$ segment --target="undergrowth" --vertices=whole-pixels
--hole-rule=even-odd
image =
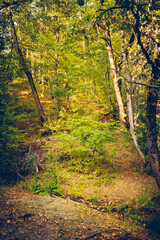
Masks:
[[[130,200],[129,203],[121,205],[115,210],[114,208],[114,211],[118,212],[120,215],[124,217],[126,221],[132,221],[132,223],[136,224],[136,226],[144,227],[148,230],[151,231],[157,235],[158,234],[159,236],[160,232],[160,227],[159,229],[160,223],[160,217],[159,213],[160,201],[160,197],[154,196],[153,198],[153,194],[152,194],[149,189],[145,189],[142,193],[140,197],[136,197]]]
[[[43,196],[45,195],[50,196],[55,195],[60,196],[64,196],[63,189],[63,188],[60,183],[61,183],[61,177],[57,174],[57,170],[56,169],[55,164],[48,164],[48,166],[46,166],[46,169],[44,173],[39,174],[35,173],[32,178],[33,179],[28,179],[28,177],[25,178],[25,180],[18,183],[17,182],[17,187],[21,189],[26,190],[32,192],[36,194],[39,194]]]
[[[116,128],[115,126],[110,123],[101,123],[95,120],[91,117],[84,117],[80,119],[69,119],[61,129],[58,124],[58,126],[54,126],[53,129],[56,133],[50,137],[50,141],[45,145],[48,150],[48,157],[68,168],[68,170],[88,174],[91,172],[95,172],[97,176],[103,175],[108,172],[111,176],[112,173],[118,172],[118,167],[113,160],[115,152],[113,148],[108,150],[105,143],[110,143],[114,141],[113,134]]]

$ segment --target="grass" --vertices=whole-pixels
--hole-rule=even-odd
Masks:
[[[87,201],[95,203],[98,203],[99,202],[98,197],[91,194],[90,194],[87,199]]]

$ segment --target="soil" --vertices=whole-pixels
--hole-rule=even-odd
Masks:
[[[5,240],[32,240],[45,239],[49,240],[56,239],[81,239],[85,240],[90,239],[105,239],[114,240],[118,239],[123,240],[145,240],[160,239],[150,235],[145,228],[139,232],[131,231],[129,226],[125,225],[121,216],[117,216],[117,219],[112,219],[110,213],[102,211],[92,203],[87,204],[87,202],[75,197],[74,201],[70,199],[66,199],[56,196],[41,196],[23,191],[19,191],[13,187],[9,188],[1,188],[0,199],[1,212],[0,213],[0,239]],[[132,196],[137,195],[136,186],[140,179],[134,178],[134,175],[127,180],[127,176],[122,176],[122,178],[118,180],[116,185],[108,187],[108,191],[107,193],[109,204],[116,205]],[[128,191],[126,190],[130,187]]]
[[[73,201],[69,199],[65,199],[55,196],[51,197],[47,196],[41,196],[29,194],[25,192],[19,192],[12,187],[5,192],[1,191],[1,197],[0,204],[1,202],[0,225],[0,239],[12,240],[33,239],[96,239],[124,239],[122,240],[131,239],[149,239],[143,236],[134,234],[133,235],[126,229],[118,224],[112,223],[109,219],[107,213],[103,214],[98,213],[95,209],[88,209],[84,204]]]

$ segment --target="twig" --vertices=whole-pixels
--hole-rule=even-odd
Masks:
[[[25,176],[24,178],[17,170],[17,176],[21,179],[25,180]]]
[[[97,232],[99,233],[95,233],[83,239],[84,240],[85,240],[89,239],[93,237],[101,234],[101,232]]]

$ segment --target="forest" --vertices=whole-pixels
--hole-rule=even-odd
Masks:
[[[150,0],[4,0],[0,0],[0,192],[1,200],[0,225],[0,239],[130,239],[160,239],[160,159],[159,155],[160,133],[159,93],[160,83],[160,0]],[[93,219],[93,213],[100,218],[108,219],[112,227],[105,226],[106,230],[88,231],[70,229],[68,221],[62,226],[58,220],[58,229],[54,236],[47,232],[49,238],[44,238],[39,226],[40,236],[36,238],[33,232],[29,233],[26,227],[26,222],[36,228],[38,220],[33,218],[31,210],[23,210],[23,214],[15,203],[7,205],[8,199],[20,199],[24,196],[34,198],[52,199],[56,198],[69,200],[86,205]],[[43,212],[41,207],[41,225],[47,229],[47,212]],[[25,235],[20,235],[14,227],[14,222],[25,231]],[[8,223],[13,231],[8,232]]]

